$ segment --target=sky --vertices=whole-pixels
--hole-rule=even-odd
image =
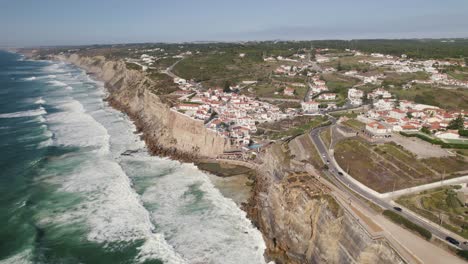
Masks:
[[[23,46],[68,45],[161,42],[212,41],[280,40],[351,39],[376,38],[443,38],[468,37],[468,0],[462,0],[282,0],[235,0],[230,1],[218,0],[62,0],[0,0],[0,46]]]

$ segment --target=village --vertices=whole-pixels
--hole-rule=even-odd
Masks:
[[[324,67],[317,71],[310,70],[315,63],[324,63],[332,61],[336,58],[319,54],[325,50],[319,50],[315,57],[315,61],[307,60],[307,56],[303,54],[295,54],[292,58],[274,57],[263,58],[265,62],[277,62],[290,63],[280,65],[272,72],[276,76],[295,76],[306,73],[308,79],[306,96],[300,100],[300,108],[291,108],[281,109],[272,103],[239,93],[242,88],[256,83],[256,81],[246,81],[222,89],[218,87],[205,89],[200,83],[178,77],[173,78],[174,83],[178,85],[179,89],[171,94],[178,98],[178,103],[173,106],[172,110],[204,122],[205,127],[231,140],[231,144],[240,151],[252,151],[253,147],[262,146],[251,137],[257,132],[257,126],[262,123],[277,121],[303,115],[322,115],[334,110],[359,108],[365,110],[356,119],[365,124],[365,131],[370,137],[377,138],[391,137],[391,133],[424,131],[442,139],[457,139],[461,137],[456,129],[449,129],[450,122],[460,116],[464,118],[465,114],[463,109],[456,111],[448,111],[436,106],[416,103],[408,100],[399,100],[387,90],[381,87],[368,92],[359,87],[368,84],[381,85],[384,78],[383,74],[368,74],[353,70],[345,71],[343,75],[361,80],[357,84],[347,89],[347,98],[341,98],[337,93],[330,91],[326,81],[321,78],[323,73],[332,73],[338,71],[332,67]],[[404,89],[411,89],[411,85],[416,83],[446,85],[462,87],[468,87],[468,81],[461,81],[450,78],[445,74],[439,72],[438,67],[443,66],[450,66],[452,62],[435,60],[417,61],[407,59],[405,54],[400,57],[373,53],[368,57],[373,59],[358,61],[362,63],[382,67],[387,67],[393,71],[400,73],[424,72],[431,76],[426,80],[411,80],[404,85]],[[290,83],[279,92],[275,92],[274,96],[282,98],[294,98],[297,94],[296,89],[306,87],[305,83]],[[346,50],[356,56],[363,56],[361,52],[353,50]],[[149,56],[142,53],[141,58],[143,63],[149,61]],[[183,53],[174,57],[182,58],[191,54]],[[340,99],[344,102],[340,106],[336,105]],[[468,127],[468,122],[464,120],[464,127]],[[244,57],[245,53],[238,56]]]

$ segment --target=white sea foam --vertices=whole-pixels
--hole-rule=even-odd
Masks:
[[[239,209],[233,201],[222,196],[209,180],[208,176],[197,169],[193,164],[182,164],[175,167],[173,172],[161,177],[148,178],[147,188],[142,195],[143,202],[156,208],[152,213],[152,218],[162,228],[163,232],[170,234],[168,241],[175,248],[194,263],[264,263],[263,253],[266,247],[260,234],[246,217],[246,213]],[[173,161],[167,161],[159,162],[153,161],[152,164],[144,164],[149,168],[153,167],[152,171],[159,170],[170,167],[174,168]],[[139,171],[136,175],[143,174],[139,168],[134,168]]]
[[[223,197],[209,180],[208,176],[200,171],[193,165],[150,156],[144,150],[144,143],[134,134],[135,128],[125,115],[106,106],[100,97],[104,90],[102,84],[96,82],[95,87],[77,84],[74,90],[66,90],[71,98],[51,99],[46,101],[61,111],[47,115],[48,128],[55,134],[53,144],[75,146],[90,146],[102,150],[97,152],[84,152],[77,157],[64,155],[58,161],[77,158],[87,157],[72,173],[65,175],[43,175],[37,179],[45,179],[61,186],[60,191],[82,194],[86,199],[82,203],[60,215],[45,215],[41,221],[66,224],[86,222],[89,229],[87,239],[110,247],[112,242],[124,242],[145,241],[139,249],[135,262],[143,262],[150,259],[160,259],[166,263],[264,263],[263,254],[265,247],[261,235],[232,200]],[[66,80],[61,76],[56,79],[67,86],[77,80],[88,81],[85,74],[77,78]],[[199,202],[189,193],[191,186],[196,186],[203,196]],[[119,155],[129,149],[142,151],[130,157]],[[142,190],[140,194],[135,191],[129,176],[139,184],[135,187]],[[50,72],[64,66],[56,66],[48,68]],[[58,89],[51,92],[61,94],[66,92]]]
[[[88,240],[110,246],[110,242],[129,243],[144,240],[145,242],[139,249],[138,261],[142,262],[148,259],[155,258],[161,259],[166,263],[185,263],[184,259],[166,242],[163,235],[155,232],[155,228],[150,219],[149,213],[140,202],[139,197],[132,188],[130,180],[115,161],[107,155],[92,154],[86,161],[80,164],[72,174],[55,177],[45,177],[51,182],[62,186],[60,190],[66,192],[85,194],[86,199],[74,208],[70,208],[66,213],[48,218],[43,218],[42,223],[71,224],[85,220],[89,228],[87,236]],[[113,247],[108,250],[121,250]]]
[[[62,67],[66,66],[66,64],[64,63],[55,63],[53,64],[52,64],[43,68],[43,71],[47,72],[56,73],[64,73],[68,71]]]
[[[35,104],[40,104],[41,105],[46,103],[46,101],[41,97],[39,97],[39,99],[35,101]]]
[[[76,100],[72,100],[57,106],[63,111],[51,114],[47,118],[47,122],[51,124],[50,129],[52,129],[56,136],[55,138],[56,144],[69,146],[92,147],[98,148],[101,151],[107,152],[109,148],[108,144],[109,136],[106,129],[89,115],[85,111],[82,104]]]
[[[34,110],[29,110],[17,112],[0,114],[0,118],[10,118],[27,117],[38,116],[43,115],[47,113],[45,109],[42,107],[39,108]]]
[[[0,259],[0,264],[27,264],[32,263],[31,258],[32,258],[32,254],[30,249],[26,249],[8,258],[1,260]]]
[[[49,81],[48,84],[55,86],[65,87],[68,86],[67,84],[61,81],[55,80],[51,80],[53,81]]]
[[[45,79],[53,79],[57,77],[56,75],[47,75],[43,76],[35,76],[24,78],[21,80],[28,81],[38,80]]]

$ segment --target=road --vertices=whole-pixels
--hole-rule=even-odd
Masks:
[[[397,212],[391,202],[382,199],[373,195],[346,177],[339,174],[344,172],[330,155],[330,152],[322,141],[319,135],[322,130],[328,128],[328,126],[314,129],[310,132],[310,136],[324,162],[328,165],[330,174],[339,182],[361,196],[385,209],[393,211],[400,214],[412,222],[417,224],[427,229],[435,236],[446,242],[448,245],[456,247],[448,242],[444,239],[448,236],[454,237],[461,242],[464,241],[458,236],[448,232],[435,224],[416,215],[405,211]],[[333,126],[337,120],[333,117],[329,116]],[[341,188],[351,195],[346,188]],[[464,249],[468,249],[468,247],[461,244]]]
[[[162,72],[168,75],[173,78],[179,78],[178,76],[173,73],[172,74],[172,69],[181,61],[183,60],[183,58],[179,60],[175,62],[175,63],[170,66],[164,71]]]

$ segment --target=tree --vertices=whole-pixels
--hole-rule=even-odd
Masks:
[[[223,92],[228,93],[230,93],[231,92],[230,83],[229,81],[225,81],[224,84]]]
[[[319,106],[319,108],[327,108],[328,106],[329,105],[325,103],[321,103]]]
[[[342,71],[343,69],[342,64],[341,66],[341,62],[339,59],[337,66],[337,71]]]
[[[464,128],[464,120],[462,116],[460,115],[455,119],[451,120],[448,126],[447,125],[447,129],[454,129],[459,130]]]
[[[459,130],[458,131],[459,135],[464,137],[468,137],[468,130],[465,130],[461,129]]]
[[[413,116],[411,112],[407,112],[406,115],[406,117],[410,119],[414,117]]]
[[[422,132],[426,134],[429,134],[430,136],[431,132],[430,129],[427,127],[423,126],[421,129],[421,133]]]

